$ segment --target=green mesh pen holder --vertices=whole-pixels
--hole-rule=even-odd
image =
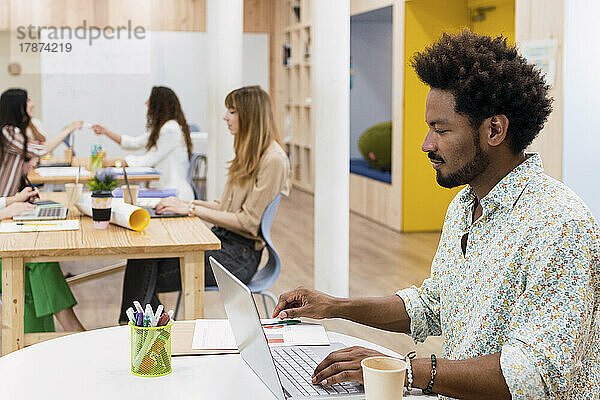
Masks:
[[[167,325],[156,327],[138,327],[130,322],[131,331],[131,372],[135,375],[145,377],[151,377],[162,376],[168,374],[172,371],[171,364],[171,332],[172,322],[170,321]]]

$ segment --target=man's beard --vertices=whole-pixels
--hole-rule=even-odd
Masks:
[[[489,158],[486,153],[481,150],[478,136],[475,132],[474,137],[474,144],[476,152],[472,159],[470,161],[457,171],[446,176],[443,176],[438,169],[436,176],[437,183],[444,188],[451,188],[467,184],[474,180],[479,175],[486,170],[490,163]]]

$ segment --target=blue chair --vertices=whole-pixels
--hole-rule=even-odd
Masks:
[[[272,223],[276,213],[276,211],[281,199],[281,194],[278,194],[272,202],[268,205],[263,214],[261,221],[260,228],[262,236],[265,242],[265,246],[268,252],[268,259],[266,265],[262,268],[258,270],[247,285],[252,293],[261,295],[266,314],[270,318],[270,311],[266,299],[269,298],[273,301],[273,310],[278,301],[277,297],[269,290],[279,277],[281,270],[281,261],[273,245],[270,232]],[[177,315],[181,300],[182,295],[180,291],[178,296],[175,315]],[[206,286],[204,291],[218,291],[218,286]],[[206,269],[211,267],[205,264]]]
[[[194,198],[197,200],[205,200],[206,194],[205,196],[204,190],[199,189],[194,182],[194,178],[202,179],[206,179],[206,157],[204,154],[196,153],[192,153],[189,165],[187,178],[188,182],[192,188],[194,193]]]

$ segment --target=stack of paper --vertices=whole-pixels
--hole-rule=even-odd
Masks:
[[[175,197],[177,194],[177,189],[172,188],[170,189],[165,189],[161,190],[157,189],[144,189],[138,191],[138,198],[158,198]],[[113,197],[118,198],[123,197],[123,192],[121,188],[118,188],[113,191]]]
[[[127,174],[132,176],[135,175],[158,175],[159,173],[155,168],[149,167],[126,167],[125,169]],[[107,168],[111,173],[118,176],[123,175],[123,169],[121,168],[111,167],[113,168]]]
[[[192,345],[192,349],[199,350],[237,350],[237,346],[228,320],[224,319],[196,319],[195,324],[194,335]]]
[[[35,169],[35,172],[42,177],[59,177],[66,176],[73,177],[77,176],[79,170],[80,176],[89,176],[90,172],[85,169],[77,167],[41,167]]]
[[[263,326],[267,341],[270,346],[319,345],[328,345],[330,344],[326,331],[322,325],[310,323],[303,323],[294,325],[287,325],[283,324]],[[224,319],[197,319],[195,326],[194,335],[192,343],[192,349],[197,350],[236,350],[237,346],[228,320]],[[263,324],[272,322],[272,320],[262,320]]]

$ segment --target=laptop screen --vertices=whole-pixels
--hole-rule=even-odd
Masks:
[[[242,358],[278,399],[285,400],[281,383],[277,374],[275,367],[252,295],[249,289],[218,262],[210,256],[210,263],[213,270],[230,324]]]

